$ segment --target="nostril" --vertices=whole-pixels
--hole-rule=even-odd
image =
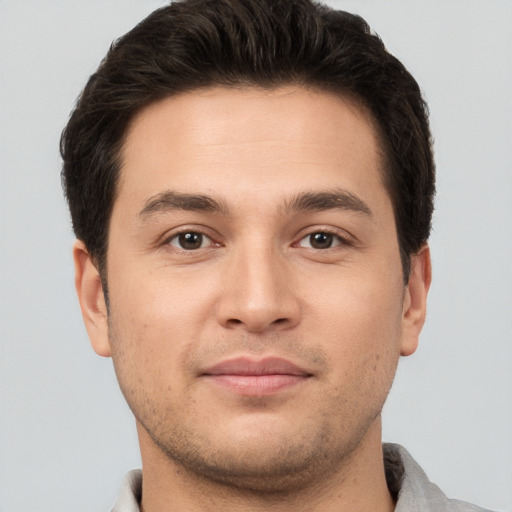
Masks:
[[[287,320],[287,318],[281,318],[277,319],[272,323],[277,324],[285,323]]]

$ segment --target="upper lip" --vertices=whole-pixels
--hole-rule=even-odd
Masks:
[[[286,375],[307,376],[311,375],[306,370],[285,359],[276,357],[267,357],[260,359],[256,359],[248,357],[237,357],[239,358],[228,359],[209,367],[203,371],[203,375],[228,375],[251,376],[274,375]]]

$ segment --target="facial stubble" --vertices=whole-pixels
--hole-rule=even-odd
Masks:
[[[320,385],[308,412],[285,431],[272,432],[272,428],[266,431],[258,426],[232,436],[216,437],[214,420],[206,416],[187,419],[187,410],[178,410],[171,401],[147,390],[136,363],[130,362],[111,316],[109,316],[109,335],[113,352],[114,365],[121,389],[137,421],[147,434],[148,439],[171,464],[194,479],[205,480],[235,489],[240,492],[281,495],[307,490],[335,475],[341,480],[349,475],[350,466],[370,428],[379,417],[394,375],[394,367],[388,383],[377,378],[370,393],[364,392],[365,386],[356,386],[360,393],[356,399],[343,388]],[[256,341],[250,337],[217,342],[209,351],[209,357],[248,347],[256,353],[263,352],[266,348],[278,346],[290,354],[321,365],[323,369],[316,378],[321,383],[331,380],[334,370],[327,365],[327,357],[320,347],[306,347],[299,341],[275,335],[264,341]],[[277,414],[273,404],[267,397],[256,397],[245,403],[254,415]],[[197,401],[190,395],[180,401],[194,408]],[[195,367],[194,361],[189,359],[187,366]],[[333,423],[333,417],[338,417],[339,421]],[[362,418],[361,410],[367,412]]]

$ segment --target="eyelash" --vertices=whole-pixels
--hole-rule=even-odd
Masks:
[[[330,249],[335,249],[338,247],[350,247],[354,245],[353,241],[347,237],[342,235],[335,230],[330,229],[326,228],[320,228],[309,232],[299,239],[300,240],[293,245],[296,246],[300,246],[299,244],[304,240],[309,239],[313,236],[318,234],[327,235],[337,239],[339,243],[323,249],[311,247],[304,247],[304,248],[316,251],[320,251],[322,252],[327,251]]]
[[[214,246],[219,246],[222,244],[214,242],[213,238],[202,230],[200,229],[183,229],[174,233],[170,236],[165,239],[164,244],[171,247],[176,250],[188,253],[194,252],[199,249],[208,249]],[[200,247],[196,249],[188,249],[171,244],[173,240],[179,240],[179,237],[188,234],[200,235],[203,239],[205,238],[210,240],[210,245],[207,247]]]
[[[303,236],[296,242],[291,247],[302,247],[309,250],[323,252],[340,247],[350,247],[354,245],[354,242],[347,237],[341,235],[333,229],[321,228],[309,232]],[[171,247],[175,250],[181,251],[185,253],[192,253],[202,249],[210,249],[215,246],[219,247],[223,244],[215,242],[213,238],[201,229],[183,229],[174,233],[165,239],[164,244]],[[310,239],[315,235],[327,235],[327,236],[337,240],[337,243],[328,247],[323,248],[307,247],[301,246],[301,242],[309,238]],[[201,247],[187,249],[183,247],[178,246],[180,236],[189,234],[192,235],[198,235],[202,237],[201,246],[204,242],[206,237],[210,242],[207,247]],[[176,245],[171,242],[176,241]]]

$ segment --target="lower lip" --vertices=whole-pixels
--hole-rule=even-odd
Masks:
[[[264,396],[271,395],[298,385],[306,380],[308,376],[283,374],[255,375],[224,375],[210,375],[204,376],[210,381],[220,386],[242,395],[247,396]]]

